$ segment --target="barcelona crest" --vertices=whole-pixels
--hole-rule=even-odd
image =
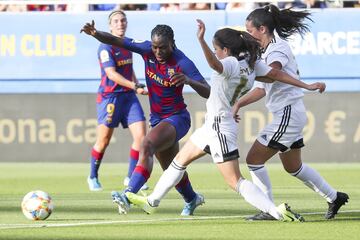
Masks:
[[[175,73],[175,69],[171,68],[168,69],[168,74],[170,77]]]

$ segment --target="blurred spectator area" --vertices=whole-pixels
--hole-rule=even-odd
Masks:
[[[118,1],[123,3],[121,4],[117,4],[110,0],[111,3],[106,3],[106,0],[98,0],[100,1],[88,0],[89,4],[86,4],[86,0],[81,3],[76,3],[76,1],[64,0],[63,1],[49,0],[49,2],[54,2],[59,4],[38,4],[42,1],[29,0],[25,1],[26,0],[0,1],[0,11],[20,12],[29,11],[63,11],[76,12],[99,11],[110,11],[120,9],[127,11],[147,10],[150,11],[172,11],[195,10],[224,10],[228,11],[245,10],[251,10],[257,7],[260,7],[270,3],[274,4],[281,8],[287,8],[291,7],[296,8],[345,8],[360,7],[360,0],[353,1],[347,0],[298,0],[272,1],[264,2],[259,0],[249,1],[249,0],[222,2],[216,2],[216,0],[207,2],[184,2],[156,3],[152,1],[146,1],[142,4],[132,4],[131,1]],[[3,3],[13,3],[15,4],[1,4]],[[19,1],[19,5],[14,3]],[[95,2],[100,2],[97,4],[92,4]]]

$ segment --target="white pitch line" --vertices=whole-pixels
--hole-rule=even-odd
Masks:
[[[145,223],[154,223],[158,222],[177,221],[201,220],[223,219],[242,218],[243,218],[247,216],[248,215],[237,215],[233,216],[224,216],[202,217],[196,217],[176,218],[172,218],[152,219],[124,220],[106,221],[86,222],[70,223],[66,223],[44,224],[0,224],[0,229],[26,228],[31,228],[54,227],[71,227],[76,226],[93,225],[116,224],[122,224]]]
[[[149,219],[127,220],[103,221],[97,221],[68,223],[40,224],[0,224],[0,230],[10,229],[31,228],[41,228],[62,227],[73,227],[78,226],[95,225],[118,224],[126,224],[149,223],[163,222],[174,221],[192,221],[205,220],[228,219],[245,218],[250,215],[235,215],[233,216],[200,216],[196,217],[176,218]],[[300,213],[303,215],[315,215],[324,214],[324,212],[312,212],[308,213]],[[342,211],[338,213],[360,213],[360,210],[350,210],[346,211]]]

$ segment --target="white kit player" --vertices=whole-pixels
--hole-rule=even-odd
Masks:
[[[307,122],[306,111],[303,101],[303,94],[302,89],[277,81],[273,83],[257,83],[253,90],[240,99],[234,107],[234,112],[237,112],[240,108],[256,101],[266,96],[266,106],[273,115],[273,120],[258,135],[257,139],[252,146],[247,156],[246,160],[254,183],[261,188],[264,193],[272,200],[272,192],[271,183],[266,169],[264,165],[266,161],[280,151],[279,155],[285,170],[292,175],[296,177],[321,196],[328,202],[328,210],[325,215],[325,219],[332,219],[337,213],[339,208],[347,202],[349,197],[346,193],[338,192],[333,188],[322,178],[318,172],[307,165],[302,163],[301,156],[301,149],[304,145],[302,132]],[[287,9],[281,10],[272,4],[268,6],[256,9],[247,16],[246,23],[246,29],[253,37],[257,39],[263,50],[261,58],[265,63],[273,68],[281,70],[298,79],[300,78],[297,64],[288,43],[285,40],[295,33],[303,34],[309,30],[307,26],[302,20],[309,19],[309,13],[305,11],[294,11]],[[247,220],[275,220],[269,214],[260,212]]]
[[[179,182],[189,164],[207,153],[211,154],[213,160],[217,165],[225,180],[232,189],[243,196],[245,200],[255,207],[268,213],[276,219],[284,221],[304,221],[301,215],[292,212],[287,204],[282,204],[276,207],[257,186],[243,177],[240,172],[238,159],[239,157],[237,139],[238,128],[232,113],[232,105],[252,87],[255,77],[264,76],[274,79],[278,79],[285,82],[309,89],[324,91],[325,85],[321,83],[308,85],[293,78],[289,75],[281,71],[273,69],[263,63],[259,59],[261,53],[259,43],[248,33],[228,28],[221,29],[216,32],[213,39],[215,54],[211,51],[204,39],[205,26],[202,20],[198,20],[198,38],[206,59],[210,67],[215,70],[211,78],[211,92],[206,104],[207,112],[204,125],[195,131],[168,168],[163,174],[156,185],[152,194],[147,197],[138,196],[131,193],[126,194],[132,203],[141,207],[147,212],[151,213],[168,191]]]

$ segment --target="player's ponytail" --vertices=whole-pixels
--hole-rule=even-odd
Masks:
[[[271,4],[261,8],[255,9],[247,16],[246,20],[252,22],[252,25],[258,29],[261,26],[266,26],[270,34],[274,34],[273,33],[275,29],[278,34],[280,38],[286,39],[292,35],[298,33],[303,36],[308,30],[309,32],[308,24],[304,23],[305,19],[312,21],[310,17],[311,14],[306,10],[302,11],[294,11],[290,8],[281,10],[273,4]]]
[[[246,58],[251,69],[254,69],[255,64],[258,59],[260,58],[261,54],[261,48],[259,44],[254,37],[253,37],[248,33],[243,31],[239,31],[239,38],[240,36],[239,42],[241,45],[242,52]],[[240,52],[240,56],[242,55]]]

